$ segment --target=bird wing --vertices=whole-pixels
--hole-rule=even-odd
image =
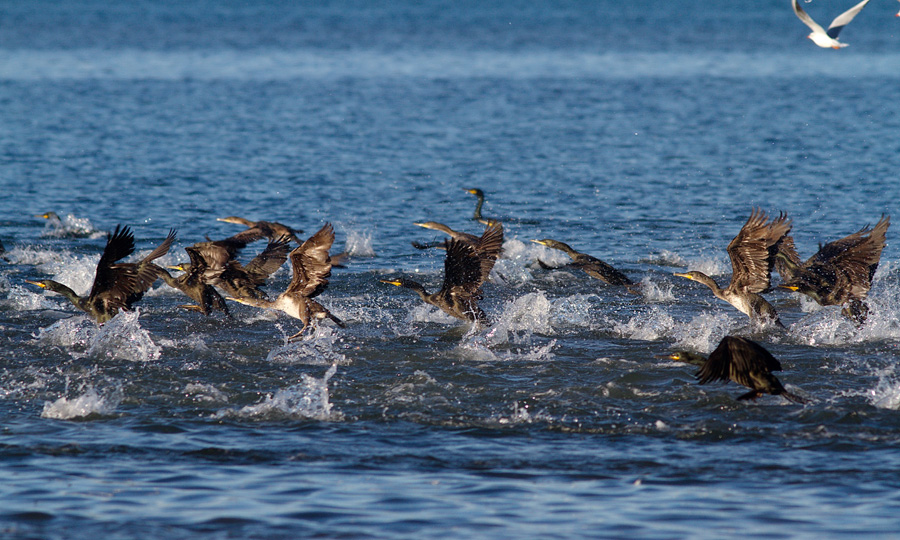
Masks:
[[[750,371],[761,371],[768,372],[781,370],[781,364],[767,350],[757,343],[746,339],[734,336],[725,336],[696,375],[700,384],[718,380],[725,381],[731,380],[739,384],[753,388],[753,382],[750,376]]]
[[[497,259],[500,255],[502,251],[503,237],[503,228],[500,222],[494,221],[487,227],[475,246],[475,250],[480,260],[480,275],[479,286],[486,281]]]
[[[797,0],[792,0],[793,9],[798,18],[815,33],[820,33],[824,34],[825,30],[808,15],[800,6]]]
[[[158,267],[151,262],[167,254],[176,238],[176,231],[171,229],[165,240],[156,248],[136,265],[138,282],[135,289],[130,292],[143,292],[149,289],[159,276]]]
[[[281,267],[288,257],[290,239],[286,236],[279,239],[268,243],[267,247],[244,267],[244,270],[253,277],[257,277],[264,280]]]
[[[311,298],[318,295],[326,288],[331,271],[331,263],[328,251],[331,247],[335,237],[333,228],[330,223],[326,223],[319,231],[290,253],[290,257],[293,268],[293,278],[285,293],[300,294],[306,297]]]
[[[802,263],[796,250],[792,236],[786,234],[776,245],[776,255],[781,255],[775,258],[774,266],[784,282],[793,278],[797,267],[801,266]],[[783,256],[787,261],[783,260]]]
[[[786,215],[782,213],[770,223],[767,223],[768,218],[765,212],[757,208],[752,213],[737,235],[729,244],[727,249],[732,265],[733,273],[730,287],[749,293],[761,293],[770,287],[770,276],[774,261],[777,243],[790,231],[791,225]]]
[[[88,298],[95,298],[102,293],[109,290],[121,281],[124,285],[133,286],[136,276],[132,273],[123,273],[116,262],[134,252],[134,237],[129,227],[117,225],[113,233],[107,235],[107,242],[96,269],[95,278]]]
[[[444,268],[444,280],[440,292],[446,294],[453,294],[465,296],[472,296],[478,294],[483,281],[482,276],[484,271],[483,266],[483,260],[476,251],[475,247],[463,241],[452,239],[448,242]]]
[[[890,216],[883,216],[873,228],[865,227],[857,232],[825,245],[804,264],[805,268],[812,272],[834,277],[834,289],[847,290],[851,297],[863,298],[870,286],[886,241],[886,232],[890,224]]]
[[[853,18],[861,11],[870,0],[862,0],[862,1],[835,18],[830,25],[827,31],[827,35],[833,39],[837,38],[843,27],[850,23]]]

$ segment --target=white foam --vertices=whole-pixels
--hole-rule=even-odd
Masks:
[[[265,419],[275,417],[284,417],[300,419],[310,419],[324,421],[338,421],[344,418],[342,414],[333,410],[328,393],[328,381],[336,372],[336,366],[332,365],[321,380],[302,373],[302,382],[268,395],[258,404],[246,406],[236,410],[232,409],[226,409],[216,413],[215,418],[232,417],[246,419]]]
[[[266,361],[273,363],[286,364],[329,365],[346,365],[350,363],[349,359],[335,350],[342,340],[332,327],[321,324],[312,329],[308,328],[302,339],[273,348],[267,356]]]
[[[95,388],[89,387],[84,393],[73,398],[61,397],[53,402],[44,402],[41,418],[68,420],[87,417],[91,415],[112,415],[122,399],[121,390],[116,390],[105,396],[99,394]]]
[[[63,319],[46,328],[40,329],[36,337],[42,343],[70,349],[71,354],[78,356],[77,350],[86,350],[83,355],[135,361],[147,361],[159,359],[162,349],[154,343],[148,332],[140,327],[138,310],[131,312],[121,312],[103,325],[99,326],[87,315],[79,315]]]
[[[361,231],[350,229],[345,231],[346,237],[344,250],[351,256],[356,257],[375,257],[376,253],[373,247],[372,234],[367,231]]]
[[[86,354],[91,357],[105,357],[111,359],[119,359],[139,362],[157,360],[161,355],[161,348],[153,342],[149,333],[139,325],[139,311],[135,310],[131,312],[121,312],[99,328],[99,332],[92,338]]]
[[[188,383],[183,392],[185,396],[191,398],[196,402],[207,403],[223,403],[227,402],[227,398],[226,394],[211,384],[193,383]]]
[[[48,219],[41,236],[46,237],[63,238],[80,237],[99,238],[103,237],[106,233],[95,228],[88,218],[80,218],[72,214],[69,214],[59,219],[55,218]]]
[[[640,283],[639,291],[648,302],[667,303],[676,301],[676,297],[674,293],[674,285],[671,283],[658,283],[652,280],[649,276],[645,276]]]

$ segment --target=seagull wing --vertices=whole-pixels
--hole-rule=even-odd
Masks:
[[[864,0],[859,3],[835,18],[830,25],[827,31],[827,35],[833,39],[836,39],[843,28],[845,26],[861,11],[870,0]],[[792,1],[796,4],[796,0]],[[796,6],[794,10],[798,9]]]
[[[792,5],[795,13],[799,19],[815,33],[825,34],[825,30],[808,15],[800,6],[797,0],[792,0]],[[863,0],[866,2],[869,0]]]

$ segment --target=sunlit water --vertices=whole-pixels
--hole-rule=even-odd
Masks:
[[[460,538],[889,536],[900,530],[900,371],[900,277],[893,228],[870,294],[870,321],[860,329],[830,309],[780,290],[768,295],[788,329],[759,328],[701,286],[672,276],[677,270],[700,269],[726,284],[731,268],[724,248],[755,206],[789,213],[801,256],[896,211],[900,193],[900,24],[890,3],[870,4],[840,36],[852,46],[840,51],[817,49],[785,1],[750,3],[638,2],[524,4],[292,3],[20,3],[0,6],[0,217],[0,405],[4,419],[0,441],[0,537]],[[182,295],[158,282],[135,310],[99,327],[59,296],[38,291],[23,279],[57,279],[86,294],[107,232],[120,223],[134,227],[140,257],[177,227],[178,242],[162,263],[177,264],[191,243],[235,234],[239,227],[214,220],[229,215],[281,221],[312,234],[328,220],[337,230],[335,249],[353,256],[320,298],[348,327],[324,323],[299,342],[287,343],[298,321],[234,304],[231,318],[181,311]],[[470,186],[487,191],[484,214],[505,220],[506,242],[481,303],[492,322],[475,330],[378,279],[400,274],[440,286],[443,251],[418,251],[409,244],[442,239],[412,223],[431,219],[477,234]],[[656,358],[676,348],[709,353],[726,333],[749,336],[768,347],[784,366],[779,380],[810,403],[802,406],[768,395],[751,404],[734,400],[746,390],[733,384],[697,386],[692,367]],[[572,269],[543,270],[537,262],[564,265],[567,256],[529,241],[550,236],[604,259],[640,283],[637,294],[604,285]],[[816,0],[804,8],[823,23],[847,6]],[[272,277],[269,292],[283,290],[291,277],[287,265]],[[33,216],[55,210],[58,222]]]

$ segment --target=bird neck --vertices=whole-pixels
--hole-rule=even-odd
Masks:
[[[51,280],[46,281],[48,289],[67,298],[70,302],[80,309],[87,311],[86,300],[75,293],[72,289],[65,285]]]
[[[709,287],[716,296],[723,299],[723,291],[714,280],[710,277],[700,272],[696,272],[694,280]]]
[[[483,219],[481,211],[484,201],[484,196],[478,193],[477,200],[475,210],[474,209],[473,219],[478,220]]]

